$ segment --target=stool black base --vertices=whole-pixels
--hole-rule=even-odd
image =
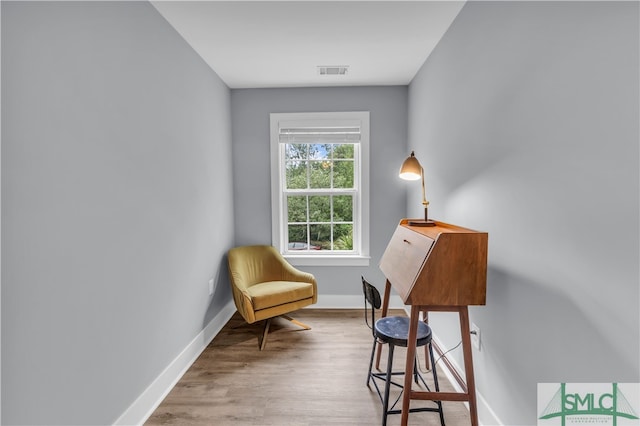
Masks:
[[[403,410],[394,408],[400,399],[404,390],[402,385],[392,380],[393,376],[399,375],[404,377],[405,371],[392,371],[392,365],[395,345],[390,344],[387,365],[387,371],[383,373],[377,373],[372,371],[373,362],[376,346],[382,343],[374,340],[371,357],[367,382],[367,387],[372,380],[382,404],[383,410],[382,426],[386,426],[387,422],[387,416],[391,414],[400,414]],[[435,412],[439,413],[441,426],[445,426],[443,411],[441,401],[433,401],[437,407],[421,407],[411,408],[408,412]],[[439,391],[438,379],[434,364],[433,350],[430,342],[428,347],[431,360],[435,391]],[[425,388],[430,391],[429,387],[422,376],[417,369],[417,364],[414,360],[413,376],[416,384],[422,383]],[[403,390],[400,394],[389,408],[389,402],[391,385]],[[383,396],[377,383],[376,378],[385,382],[384,395]]]

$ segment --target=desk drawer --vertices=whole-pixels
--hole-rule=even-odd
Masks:
[[[393,286],[405,303],[411,289],[417,278],[433,244],[434,240],[424,235],[420,234],[402,226],[398,226],[391,239],[380,261],[380,268],[386,277]]]

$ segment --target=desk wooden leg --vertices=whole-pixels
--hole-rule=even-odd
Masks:
[[[431,362],[428,351],[429,345],[425,345],[424,347],[425,361],[425,367],[427,371],[431,371]],[[424,323],[428,325],[428,310],[422,310],[423,319],[422,320]]]
[[[477,404],[472,356],[470,332],[470,326],[468,312],[468,308],[465,306],[459,308],[459,315],[462,337],[462,342],[465,371],[468,397],[470,414],[470,418],[472,426],[478,426]]]
[[[401,426],[407,426],[412,389],[413,369],[416,353],[417,332],[420,309],[416,306],[412,306],[411,309],[410,325],[407,345],[405,371],[401,418]]]

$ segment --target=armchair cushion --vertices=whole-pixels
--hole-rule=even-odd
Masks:
[[[313,285],[310,283],[286,281],[271,281],[253,285],[246,290],[251,299],[254,310],[264,309],[313,297]]]

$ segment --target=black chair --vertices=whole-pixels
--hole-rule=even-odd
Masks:
[[[368,372],[367,387],[372,380],[383,406],[383,414],[382,425],[386,426],[388,414],[399,414],[402,410],[394,408],[400,399],[403,391],[389,409],[390,389],[392,385],[402,389],[403,385],[395,382],[391,379],[395,375],[404,375],[404,371],[394,372],[392,368],[394,351],[395,346],[407,347],[409,327],[409,318],[404,316],[388,316],[375,320],[375,310],[380,309],[381,303],[380,292],[361,276],[365,303],[365,321],[372,331],[373,339],[373,344]],[[432,331],[426,323],[419,321],[417,335],[417,347],[428,345],[428,350],[431,362],[435,391],[439,391],[439,387],[431,342],[432,338]],[[375,351],[378,344],[388,344],[388,357],[386,373],[380,373],[372,372],[373,363]],[[445,426],[441,401],[434,401],[437,407],[427,407],[411,408],[409,412],[430,411],[439,413],[441,426]],[[429,389],[417,368],[417,364],[414,359],[413,373],[416,384],[421,381],[425,388]],[[375,379],[385,380],[384,397]],[[368,306],[371,308],[371,325],[369,321]]]

